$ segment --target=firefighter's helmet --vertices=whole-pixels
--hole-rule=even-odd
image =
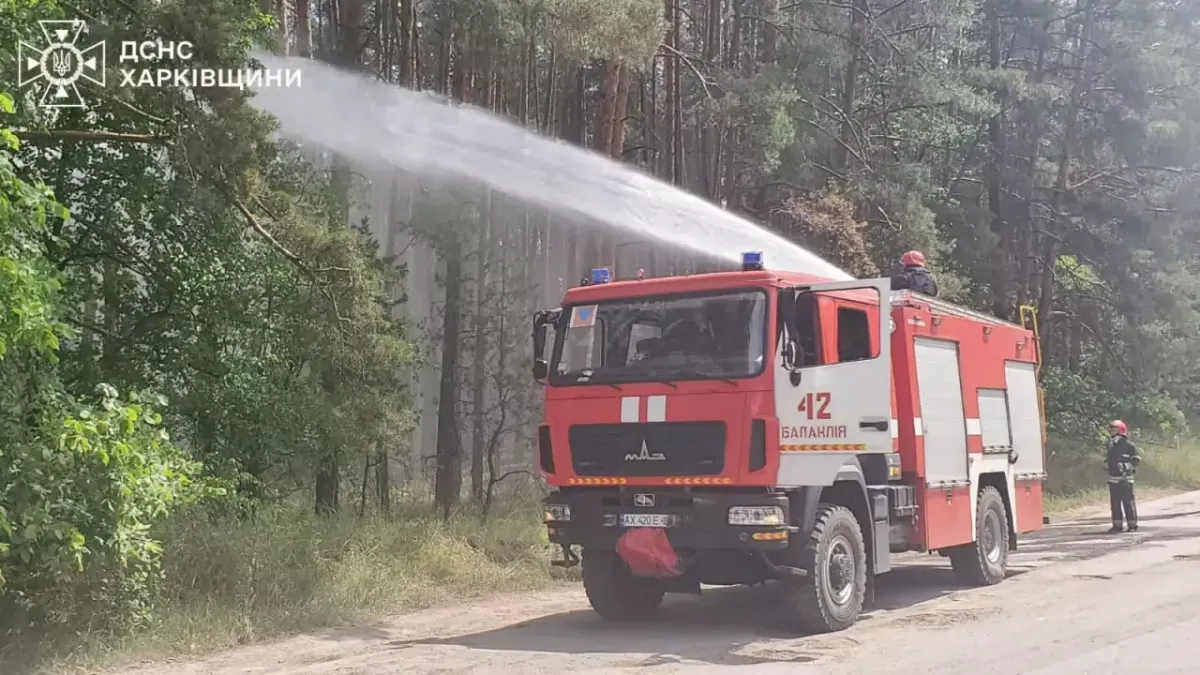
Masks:
[[[917,250],[910,250],[901,256],[901,262],[905,267],[918,266],[924,267],[927,262],[923,253]]]
[[[1113,420],[1108,425],[1109,432],[1113,435],[1117,435],[1126,436],[1128,431],[1127,426],[1122,420]]]

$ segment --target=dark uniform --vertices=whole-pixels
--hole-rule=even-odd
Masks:
[[[1134,487],[1136,470],[1140,463],[1140,455],[1135,445],[1128,440],[1126,427],[1123,422],[1115,421],[1109,425],[1111,437],[1106,459],[1112,521],[1111,533],[1121,533],[1123,524],[1127,524],[1129,532],[1135,532],[1138,528]]]
[[[904,271],[891,277],[891,289],[896,290],[908,289],[930,297],[936,297],[938,293],[938,287],[931,273],[924,267],[915,266],[906,267]]]
[[[905,267],[902,272],[891,277],[891,290],[910,290],[931,297],[936,297],[938,293],[938,287],[931,273],[926,267],[926,262],[923,253],[914,250],[905,253],[901,258],[901,264]]]

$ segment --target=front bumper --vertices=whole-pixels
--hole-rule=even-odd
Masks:
[[[551,544],[579,545],[586,549],[613,549],[621,536],[629,529],[620,525],[620,514],[658,514],[672,516],[672,525],[664,529],[672,546],[678,550],[742,549],[767,551],[787,548],[789,535],[795,529],[786,525],[765,526],[733,525],[728,524],[729,509],[734,506],[761,507],[778,506],[786,516],[790,511],[787,496],[761,492],[673,490],[665,487],[624,489],[590,488],[568,488],[551,494],[543,501],[547,505],[565,505],[570,507],[571,516],[569,521],[550,521],[546,523]],[[646,505],[646,496],[652,497],[653,506]]]

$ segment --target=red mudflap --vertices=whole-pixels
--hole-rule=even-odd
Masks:
[[[680,560],[669,541],[665,530],[661,528],[633,528],[628,531],[618,540],[616,548],[619,556],[623,559],[633,574],[637,576],[661,578],[676,577],[682,574]]]

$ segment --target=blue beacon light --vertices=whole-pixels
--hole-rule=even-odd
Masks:
[[[592,285],[610,283],[610,270],[607,268],[598,268],[592,270]]]
[[[760,271],[764,269],[763,260],[763,255],[761,251],[752,251],[742,253],[742,267],[743,271]]]

